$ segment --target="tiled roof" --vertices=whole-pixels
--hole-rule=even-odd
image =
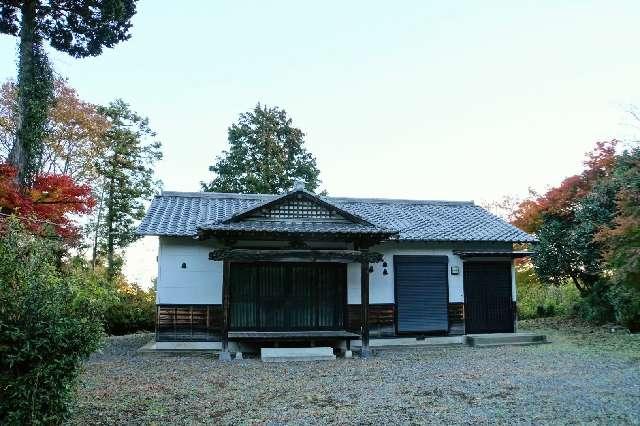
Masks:
[[[200,229],[211,231],[242,231],[265,232],[317,233],[339,233],[343,234],[366,233],[397,234],[395,230],[380,227],[351,223],[334,223],[312,222],[297,222],[275,221],[264,222],[250,221],[248,222],[222,223],[210,223],[199,226]]]
[[[165,192],[154,199],[138,230],[140,235],[197,236],[198,229],[217,230],[236,230],[228,227],[235,227],[239,230],[311,232],[382,232],[392,230],[398,232],[399,240],[422,241],[488,241],[511,242],[536,242],[535,238],[504,221],[471,202],[462,202],[321,197],[326,202],[369,222],[373,226],[351,223],[347,224],[271,222],[267,223],[249,222],[222,223],[236,214],[264,204],[279,197],[275,195],[257,195],[209,193]]]

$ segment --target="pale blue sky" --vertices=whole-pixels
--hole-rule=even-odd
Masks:
[[[120,96],[149,119],[163,144],[165,157],[157,171],[167,190],[199,190],[199,181],[211,178],[207,167],[226,145],[226,127],[258,102],[283,107],[307,136],[308,149],[316,155],[324,187],[333,195],[449,199],[493,199],[507,193],[524,195],[529,186],[540,189],[578,171],[584,154],[597,140],[633,136],[623,106],[640,103],[640,55],[638,51],[640,7],[639,1],[321,1],[192,1],[142,0],[133,24],[131,39],[95,58],[77,60],[60,53],[51,53],[53,65],[85,99],[102,104]],[[0,79],[15,77],[15,39],[3,35],[0,39]]]

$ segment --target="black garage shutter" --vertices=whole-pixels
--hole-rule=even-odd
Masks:
[[[479,333],[513,332],[514,320],[512,296],[511,267],[510,262],[464,262],[464,283],[466,330],[466,334]]]
[[[448,256],[394,256],[395,288],[397,311],[397,333],[426,333],[448,331]]]

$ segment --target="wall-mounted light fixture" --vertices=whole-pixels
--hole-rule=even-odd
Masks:
[[[458,275],[460,272],[460,267],[458,266],[451,266],[451,275]]]
[[[181,268],[184,269],[186,269],[187,265],[186,266],[186,262],[184,262],[181,264]]]

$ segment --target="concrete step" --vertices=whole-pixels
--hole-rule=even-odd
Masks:
[[[464,336],[434,336],[421,339],[413,337],[408,338],[402,337],[371,339],[370,342],[370,349],[375,350],[390,349],[407,348],[434,347],[450,346],[461,345],[465,343]],[[362,344],[361,340],[353,340],[350,346],[356,350],[360,350]]]
[[[322,361],[335,360],[336,358],[331,347],[306,347],[302,348],[261,348],[261,360],[264,362],[279,362],[302,361]]]
[[[540,344],[551,343],[547,341],[538,341],[536,342],[529,342],[507,343],[503,343],[481,344],[475,344],[471,346],[474,348],[484,348],[506,346],[525,346],[538,345]]]
[[[474,347],[489,346],[514,345],[527,345],[547,343],[546,336],[532,333],[495,333],[491,334],[477,334],[467,335],[466,338],[467,344]]]

